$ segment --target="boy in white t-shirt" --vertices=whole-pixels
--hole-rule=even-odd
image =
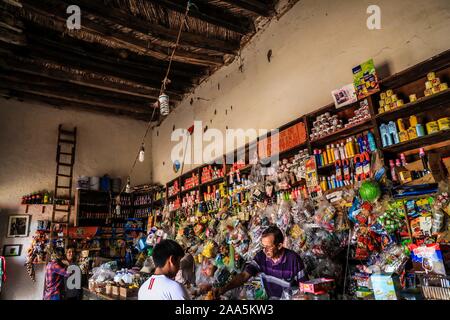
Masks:
[[[180,261],[185,254],[181,246],[176,242],[172,240],[164,240],[155,246],[152,256],[156,268],[154,275],[149,278],[140,288],[138,295],[138,300],[190,300],[189,295],[184,286],[173,280],[180,268]]]

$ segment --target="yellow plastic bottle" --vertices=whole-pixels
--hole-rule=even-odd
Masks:
[[[409,140],[416,139],[418,136],[417,132],[416,127],[418,123],[417,117],[414,115],[413,115],[409,117],[410,127],[407,131],[408,133]]]
[[[333,154],[331,150],[330,145],[327,145],[326,150],[328,159],[328,163],[332,163],[333,162],[333,158],[332,154]]]
[[[324,165],[328,165],[329,163],[326,150],[325,149],[322,153],[324,162]]]

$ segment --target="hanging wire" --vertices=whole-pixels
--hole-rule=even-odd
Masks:
[[[159,95],[162,95],[166,89],[166,85],[170,83],[169,76],[171,69],[174,56],[178,47],[182,32],[183,27],[187,21],[188,14],[191,7],[196,8],[196,5],[190,0],[187,3],[185,12],[181,22],[180,27],[178,33],[176,42],[169,60],[169,64],[164,78],[161,86]],[[140,146],[144,143],[147,137],[151,127],[153,118],[157,107],[154,107],[151,117],[147,125],[146,131],[142,139]],[[139,156],[140,148],[135,158],[132,166],[127,177],[131,177],[132,174],[138,161]],[[126,184],[122,189],[117,197],[120,201],[120,197],[126,188]]]

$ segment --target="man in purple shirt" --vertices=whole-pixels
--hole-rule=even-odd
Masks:
[[[261,243],[262,241],[263,250],[256,254],[253,260],[247,264],[243,272],[237,275],[225,286],[215,291],[216,296],[221,295],[230,290],[241,286],[245,283],[252,277],[260,274],[268,297],[280,298],[284,289],[298,287],[299,282],[308,280],[305,270],[303,262],[298,254],[293,251],[283,247],[284,237],[280,229],[275,226],[269,226],[263,233]]]

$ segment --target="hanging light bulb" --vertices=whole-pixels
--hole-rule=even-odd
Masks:
[[[144,162],[145,157],[145,153],[144,144],[142,144],[142,145],[139,152],[139,160],[141,163]]]
[[[169,100],[169,96],[166,94],[164,93],[159,96],[159,100],[160,112],[162,116],[166,116],[170,113]]]
[[[127,193],[131,193],[131,190],[130,177],[128,177],[126,186],[125,191]]]

